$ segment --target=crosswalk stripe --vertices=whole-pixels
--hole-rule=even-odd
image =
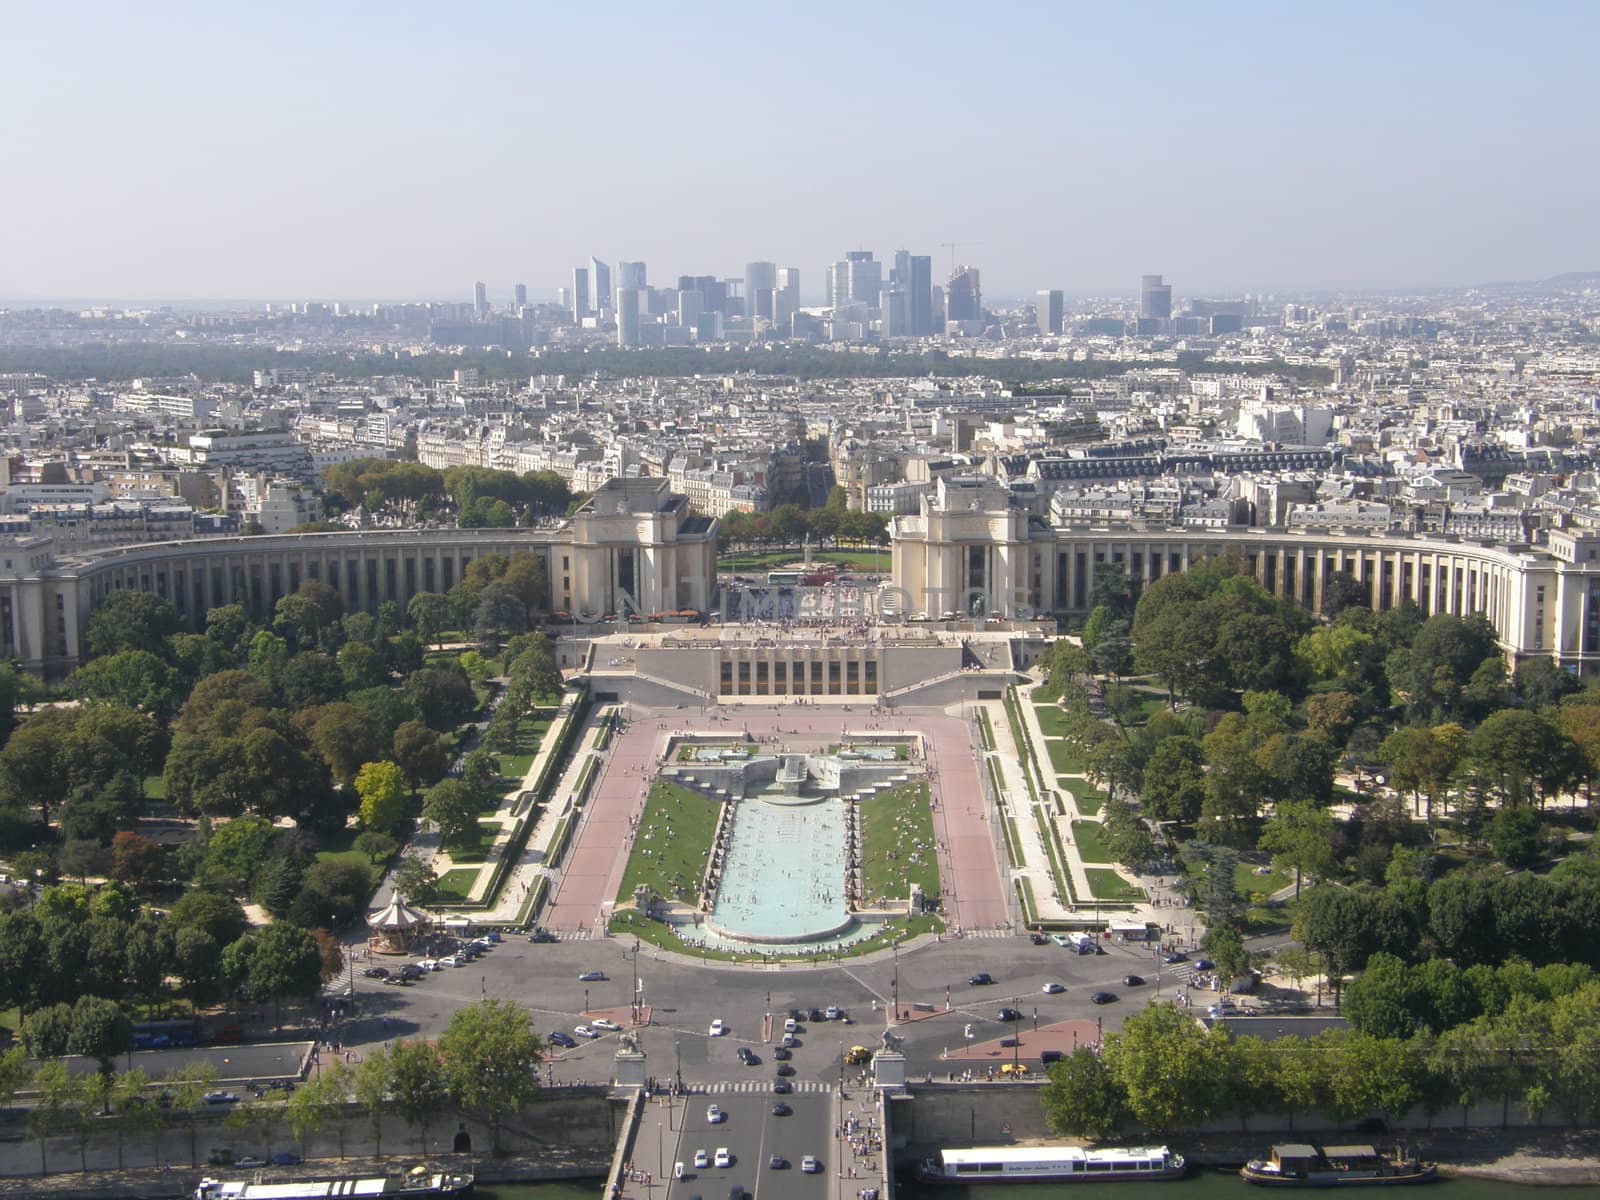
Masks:
[[[728,1081],[724,1080],[699,1083],[692,1082],[687,1085],[691,1093],[709,1095],[762,1093],[772,1095],[780,1095],[773,1092],[770,1080],[744,1080]],[[834,1089],[832,1084],[814,1080],[790,1080],[793,1093],[829,1093]]]

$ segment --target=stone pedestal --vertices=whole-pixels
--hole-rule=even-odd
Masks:
[[[873,1058],[874,1078],[874,1086],[878,1088],[903,1088],[906,1081],[906,1057],[902,1052],[890,1050],[879,1050]]]
[[[643,1089],[647,1080],[646,1063],[646,1054],[637,1050],[618,1050],[614,1056],[614,1086]]]

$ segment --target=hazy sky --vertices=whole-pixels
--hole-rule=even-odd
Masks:
[[[1417,286],[1528,278],[1600,266],[1600,94],[1590,68],[1600,37],[1600,3],[1115,3],[1063,0],[1046,3],[630,3],[47,4],[11,2],[0,19],[0,297],[470,298],[472,281],[553,289],[587,256],[645,260],[657,285],[684,273],[740,274],[747,258],[799,266],[807,299],[820,294],[824,266],[850,248],[931,253],[942,281],[954,241],[994,298],[1058,286],[1072,293],[1133,291],[1142,272],[1165,272],[1179,295],[1276,288]]]

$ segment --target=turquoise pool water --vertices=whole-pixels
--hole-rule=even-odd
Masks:
[[[797,803],[793,797],[765,799],[758,795],[737,801],[725,864],[707,926],[700,936],[710,944],[760,942],[770,944],[801,944],[837,937],[853,926],[845,893],[847,840],[844,801],[833,797]]]

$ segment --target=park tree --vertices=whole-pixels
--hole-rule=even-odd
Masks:
[[[456,1011],[439,1040],[438,1048],[453,1099],[463,1107],[478,1114],[491,1125],[494,1147],[499,1150],[501,1123],[527,1105],[538,1091],[537,1068],[542,1058],[542,1046],[526,1009],[511,1001],[492,997]]]
[[[307,740],[335,780],[348,787],[363,762],[379,760],[389,742],[371,714],[346,701],[336,701],[297,713],[293,719],[295,726]]]
[[[1543,822],[1537,810],[1525,808],[1501,808],[1489,822],[1486,831],[1487,840],[1496,857],[1508,866],[1514,868],[1527,867],[1537,860],[1541,853]]]
[[[1319,879],[1327,877],[1338,865],[1339,836],[1337,824],[1329,812],[1304,801],[1286,801],[1276,805],[1273,814],[1264,825],[1258,844],[1260,849],[1273,856],[1274,864],[1281,870],[1292,871],[1295,879],[1295,897],[1299,897],[1303,877],[1307,874]]]
[[[1115,1132],[1127,1120],[1127,1098],[1122,1088],[1113,1078],[1101,1056],[1089,1047],[1080,1047],[1049,1067],[1046,1073],[1049,1081],[1041,1096],[1047,1123],[1052,1132],[1059,1135],[1103,1139]]]
[[[1191,824],[1199,818],[1205,796],[1205,782],[1200,742],[1190,737],[1176,736],[1161,740],[1154,748],[1144,769],[1140,795],[1143,809],[1152,819]]]
[[[103,1077],[109,1078],[113,1071],[116,1058],[128,1050],[132,1043],[132,1026],[122,1008],[112,1000],[96,995],[85,995],[78,998],[71,1010],[66,1046],[70,1053],[95,1060]]]
[[[141,649],[129,649],[94,659],[74,672],[67,682],[68,691],[79,697],[150,713],[164,720],[176,710],[182,698],[182,682],[178,674],[160,655]]]
[[[173,940],[172,967],[192,1004],[197,1006],[215,994],[220,983],[221,949],[215,938],[203,929],[191,927],[177,929]]]
[[[389,833],[405,814],[406,804],[405,780],[399,767],[391,762],[370,762],[359,768],[354,781],[354,788],[360,798],[359,817],[364,828],[383,833]]]
[[[1550,795],[1576,785],[1585,773],[1579,750],[1545,717],[1526,710],[1506,709],[1491,714],[1467,739],[1464,766],[1470,777],[1488,794],[1509,806],[1545,801]]]
[[[190,889],[176,900],[169,911],[169,918],[176,931],[191,928],[207,933],[219,946],[229,945],[242,936],[248,926],[246,914],[238,902],[230,897],[217,892],[200,889]]]
[[[1120,1031],[1105,1035],[1102,1053],[1108,1075],[1126,1094],[1129,1113],[1140,1124],[1152,1130],[1173,1130],[1205,1121],[1217,1113],[1227,1099],[1220,1085],[1225,1081],[1229,1036],[1221,1027],[1205,1030],[1169,1004],[1153,1004],[1126,1019]]]
[[[367,1114],[374,1143],[375,1154],[381,1154],[381,1142],[383,1118],[390,1106],[391,1066],[389,1049],[376,1049],[365,1052],[353,1075],[352,1088],[355,1099]]]
[[[181,621],[176,610],[165,600],[145,592],[125,590],[112,592],[91,613],[85,631],[85,646],[91,658],[105,657],[125,651],[144,651],[159,657],[165,657],[168,638],[180,631]]]
[[[1456,715],[1460,710],[1465,692],[1482,663],[1498,655],[1498,639],[1492,626],[1480,614],[1464,618],[1440,612],[1423,621],[1408,649],[1392,651],[1385,668],[1393,686],[1403,695],[1411,713],[1425,719]]]
[[[1365,968],[1345,989],[1341,1009],[1352,1028],[1364,1034],[1379,1038],[1404,1038],[1410,1036],[1417,1024],[1413,985],[1407,965],[1395,956],[1380,952],[1370,957]]]
[[[460,779],[446,779],[434,784],[423,796],[422,815],[436,826],[445,845],[457,845],[479,833],[478,818],[479,800],[467,783]]]
[[[421,722],[407,721],[395,730],[392,740],[392,760],[402,773],[406,784],[414,795],[423,784],[438,780],[449,767],[449,757],[446,739]]]
[[[437,881],[431,866],[413,854],[404,857],[396,867],[393,876],[393,882],[395,893],[418,904],[430,904],[437,894]]]
[[[476,709],[477,699],[466,676],[458,667],[430,666],[408,675],[402,691],[418,718],[435,731],[449,731],[464,722]]]
[[[114,834],[111,841],[110,874],[112,879],[142,890],[153,887],[167,877],[166,851],[162,845],[135,832],[124,830]]]
[[[439,1051],[430,1043],[419,1041],[398,1041],[389,1052],[389,1088],[394,1109],[418,1135],[419,1152],[427,1156],[427,1126],[445,1106],[449,1098],[449,1085]]]
[[[300,891],[288,909],[288,920],[304,928],[343,928],[362,911],[372,891],[371,872],[360,863],[336,860],[313,862],[306,870]]]
[[[450,626],[452,619],[452,606],[448,598],[441,594],[422,592],[413,597],[408,604],[407,613],[418,635],[425,644],[438,645],[440,634]]]
[[[306,930],[285,922],[276,922],[252,933],[253,951],[249,958],[248,993],[259,999],[271,999],[280,1013],[283,999],[307,999],[315,995],[321,984],[321,958],[315,938]]]
[[[386,834],[374,831],[367,831],[355,836],[351,847],[365,856],[372,866],[385,861],[394,854],[398,846],[398,841]]]

